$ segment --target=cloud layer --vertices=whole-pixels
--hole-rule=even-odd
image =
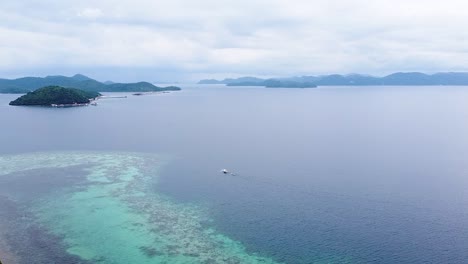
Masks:
[[[356,0],[352,1],[338,0],[257,0],[253,1],[203,0],[194,1],[182,0],[163,1],[157,0],[110,1],[72,0],[68,1],[52,0],[2,0],[0,4],[0,75],[5,78],[31,74],[69,74],[79,71],[101,79],[132,80],[141,78],[152,81],[193,80],[200,78],[247,75],[270,76],[359,72],[379,75],[395,71],[468,71],[468,31],[464,28],[468,23],[468,2],[459,0],[436,1],[432,0]]]

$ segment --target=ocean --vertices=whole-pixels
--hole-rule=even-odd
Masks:
[[[468,87],[322,87],[311,89],[282,89],[250,87],[227,87],[215,85],[181,85],[183,91],[139,96],[124,94],[127,98],[100,99],[97,106],[65,108],[22,107],[7,106],[17,95],[0,95],[0,259],[5,263],[326,263],[466,263],[468,257],[468,188]],[[231,173],[220,173],[225,168]]]

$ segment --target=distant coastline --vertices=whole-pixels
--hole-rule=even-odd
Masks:
[[[319,86],[468,86],[468,72],[444,72],[432,74],[428,74],[417,72],[398,72],[382,77],[377,77],[368,75],[356,74],[342,75],[336,74],[316,76],[304,76],[281,78],[273,78],[265,79],[253,77],[228,78],[223,80],[207,79],[199,81],[198,84],[224,84],[228,86],[259,86],[268,87],[272,83],[277,85],[273,87],[296,88],[301,88]]]
[[[26,77],[15,79],[0,79],[0,93],[4,93],[21,94],[30,92],[46,86],[59,86],[67,88],[74,88],[86,91],[101,92],[149,92],[172,91],[178,91],[182,89],[176,86],[160,87],[154,85],[148,82],[124,83],[115,83],[111,81],[107,81],[103,83],[86,76],[79,74],[77,74],[71,77],[61,76],[33,77]]]

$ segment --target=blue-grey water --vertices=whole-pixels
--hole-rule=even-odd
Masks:
[[[36,152],[89,151],[153,153],[175,157],[162,170],[157,184],[152,187],[155,193],[161,193],[181,204],[194,204],[204,207],[213,221],[209,225],[228,237],[243,244],[246,250],[285,263],[466,263],[468,259],[468,107],[468,87],[328,87],[313,89],[294,89],[236,88],[211,85],[183,85],[184,91],[166,94],[131,96],[125,99],[101,99],[98,106],[60,109],[35,107],[12,107],[7,105],[17,95],[0,95],[0,154],[6,155]],[[219,172],[225,167],[235,175],[224,175]]]

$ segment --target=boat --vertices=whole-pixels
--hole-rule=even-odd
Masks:
[[[226,169],[224,169],[220,171],[224,174],[228,174],[230,172]]]

